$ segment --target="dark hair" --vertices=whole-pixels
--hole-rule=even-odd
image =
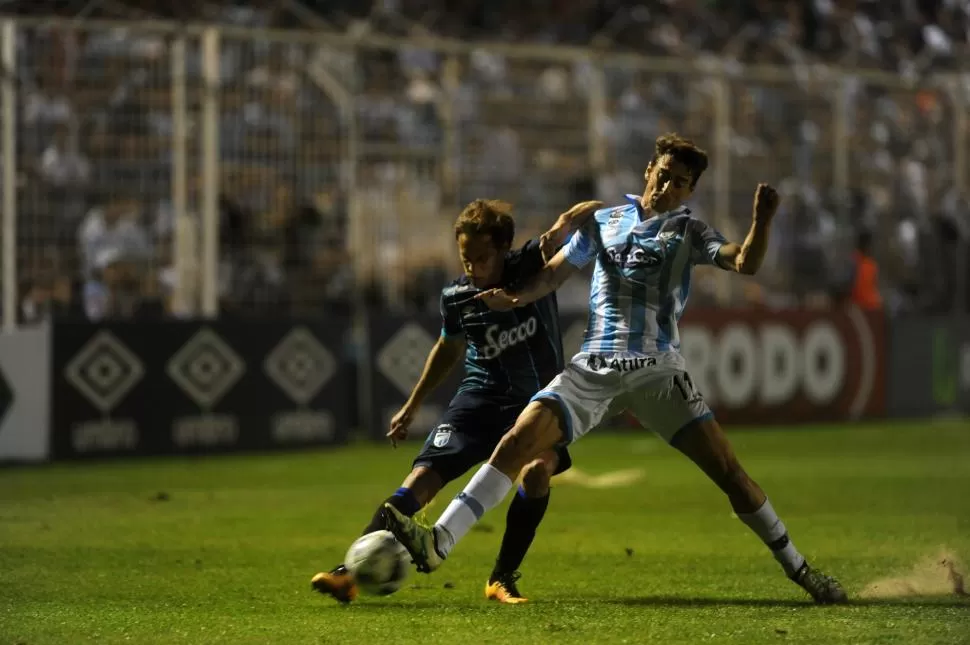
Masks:
[[[856,232],[856,249],[862,253],[867,255],[871,252],[873,241],[873,236],[870,230],[865,229],[861,229]]]
[[[462,233],[467,236],[480,235],[489,235],[497,249],[512,243],[515,231],[515,225],[511,213],[511,204],[503,201],[477,199],[466,206],[458,217],[455,223],[455,232],[456,240]]]
[[[655,144],[655,152],[650,164],[655,164],[662,156],[669,155],[676,161],[686,166],[691,173],[692,180],[691,187],[696,186],[698,180],[708,166],[708,154],[691,141],[674,133],[668,133],[657,138]]]

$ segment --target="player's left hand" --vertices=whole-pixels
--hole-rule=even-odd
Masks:
[[[576,203],[568,210],[560,215],[555,224],[545,233],[540,238],[540,248],[544,262],[548,262],[565,243],[570,233],[581,226],[588,217],[604,206],[603,202],[595,200],[590,200]]]
[[[764,183],[760,183],[756,190],[754,200],[754,218],[759,221],[770,222],[777,210],[780,202],[780,198],[778,193],[771,185]]]
[[[392,418],[389,431],[385,435],[391,442],[393,447],[397,447],[398,442],[406,440],[408,436],[410,426],[416,414],[416,406],[409,401]]]
[[[540,249],[543,262],[548,263],[564,243],[569,234],[569,230],[557,223],[546,232],[541,235],[539,239]]]
[[[496,288],[498,289],[489,289],[476,294],[475,298],[483,301],[489,309],[497,311],[508,311],[518,306],[520,302],[519,299],[506,292],[504,289]]]

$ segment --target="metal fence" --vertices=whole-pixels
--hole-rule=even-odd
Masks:
[[[891,240],[901,211],[924,215],[966,197],[969,89],[956,77],[924,78],[914,87],[893,74],[819,68],[732,67],[723,61],[655,59],[571,48],[417,40],[179,25],[7,19],[0,24],[2,62],[3,318],[7,330],[52,308],[92,319],[155,314],[177,316],[320,314],[376,302],[390,310],[434,310],[439,285],[457,268],[449,225],[462,203],[479,196],[502,197],[516,203],[522,235],[535,234],[570,202],[595,194],[609,201],[642,188],[642,172],[656,134],[675,129],[707,145],[713,162],[694,199],[695,210],[733,238],[744,235],[754,184],[767,180],[784,187],[789,213],[779,225],[776,255],[762,283],[768,288],[798,291],[800,271],[790,258],[801,237],[800,218],[814,220],[813,233],[838,242],[861,217]],[[745,295],[712,275],[695,292],[722,302],[736,301]]]

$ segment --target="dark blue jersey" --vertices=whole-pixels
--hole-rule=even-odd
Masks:
[[[527,400],[563,370],[563,352],[556,297],[553,293],[531,304],[505,312],[493,311],[473,296],[481,292],[463,275],[444,289],[441,294],[442,336],[464,336],[466,340],[465,376],[459,388],[459,393],[472,392],[501,397],[512,402]],[[512,251],[507,255],[500,286],[513,292],[531,279],[544,265],[538,240],[532,239],[519,250]]]

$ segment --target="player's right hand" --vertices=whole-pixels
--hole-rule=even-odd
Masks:
[[[777,191],[767,183],[762,183],[757,186],[754,199],[754,215],[755,219],[766,222],[770,222],[777,210],[780,202],[780,197]]]
[[[410,426],[416,412],[416,408],[410,404],[406,404],[391,418],[390,429],[386,435],[390,440],[394,448],[398,447],[396,442],[406,440],[408,436]]]
[[[497,311],[508,311],[517,307],[520,303],[519,299],[506,292],[503,288],[493,288],[481,292],[475,295],[475,298],[483,301],[488,308]]]

